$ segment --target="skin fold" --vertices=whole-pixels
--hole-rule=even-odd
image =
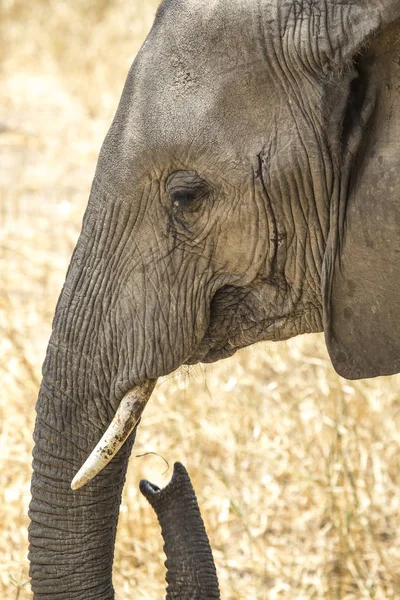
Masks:
[[[70,490],[71,481],[108,426],[124,394],[170,372],[182,365],[216,361],[260,340],[283,340],[299,334],[324,331],[333,366],[347,378],[375,377],[400,371],[400,335],[398,321],[400,264],[398,147],[400,127],[398,83],[400,79],[399,4],[396,0],[232,0],[164,0],[151,31],[129,73],[116,115],[102,148],[82,229],[56,310],[37,407],[30,516],[30,556],[34,600],[113,600],[111,575],[116,523],[127,462],[137,429],[102,473],[79,491]]]

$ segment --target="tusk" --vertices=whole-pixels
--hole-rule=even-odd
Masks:
[[[72,490],[76,490],[82,487],[97,475],[112,459],[117,453],[137,424],[155,386],[156,379],[147,380],[142,384],[131,389],[122,399],[114,417],[108,428],[99,442],[88,458],[73,479],[71,485]]]

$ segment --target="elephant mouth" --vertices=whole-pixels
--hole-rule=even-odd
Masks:
[[[274,314],[273,307],[268,307],[268,303],[261,303],[257,295],[257,287],[251,286],[242,287],[224,286],[216,292],[211,302],[208,328],[192,354],[185,362],[185,364],[192,365],[199,363],[212,363],[222,359],[231,357],[240,349],[262,340],[271,340],[280,339],[279,331],[284,325],[287,320],[287,309],[280,314]]]
[[[204,335],[190,357],[186,359],[185,364],[192,365],[199,363],[211,363],[233,356],[238,350],[263,341],[283,341],[300,334],[323,331],[322,322],[321,307],[315,303],[301,303],[299,299],[290,297],[283,302],[280,286],[270,281],[264,280],[251,286],[240,288],[226,286],[217,291],[211,302],[209,323]]]

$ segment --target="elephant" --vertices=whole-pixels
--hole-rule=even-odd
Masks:
[[[393,0],[163,0],[153,26],[128,75],[117,112],[101,149],[83,224],[56,309],[37,406],[34,439],[30,537],[31,584],[35,600],[112,600],[114,596],[111,573],[117,520],[127,463],[141,415],[158,378],[185,364],[216,361],[259,341],[279,341],[301,334],[323,331],[334,369],[348,379],[376,377],[400,372],[399,282],[400,278],[400,185],[398,147],[400,136],[400,2]]]
[[[201,515],[196,496],[188,474],[184,466],[179,463],[175,463],[172,479],[166,487],[161,489],[145,480],[140,481],[140,490],[153,508],[160,523],[164,542],[164,549],[167,559],[165,564],[167,568],[167,600],[178,598],[182,600],[198,599],[219,600],[220,596],[218,579],[210,545]]]

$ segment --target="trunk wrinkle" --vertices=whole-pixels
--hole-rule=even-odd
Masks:
[[[179,463],[175,463],[173,476],[171,481],[165,488],[161,489],[147,481],[140,481],[140,489],[155,511],[162,529],[162,535],[165,543],[164,548],[167,559],[165,564],[167,569],[167,600],[219,600],[220,596],[217,576],[210,546],[193,487],[185,467]]]

